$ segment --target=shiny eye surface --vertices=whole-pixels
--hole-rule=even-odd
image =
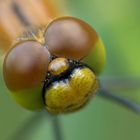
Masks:
[[[7,86],[10,90],[15,91],[25,89],[37,86],[40,82],[44,80],[47,70],[49,62],[49,53],[47,49],[42,46],[42,45],[35,41],[27,41],[18,44],[10,50],[6,57],[4,61],[4,68],[3,66],[4,78]]]
[[[90,25],[83,21],[79,19],[72,17],[62,17],[52,21],[48,26],[45,33],[45,37],[46,43],[50,52],[54,55],[58,56],[59,57],[64,57],[66,58],[78,60],[81,59],[87,55],[95,44],[98,38],[96,33],[95,31]]]

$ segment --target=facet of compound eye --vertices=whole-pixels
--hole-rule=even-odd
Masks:
[[[95,30],[88,24],[85,22],[79,19],[72,17],[60,17],[60,18],[53,20],[48,26],[45,33],[45,40],[49,50],[53,55],[60,57],[64,57],[66,58],[78,60],[83,58],[87,56],[93,47],[95,47],[95,45],[98,39],[98,37]]]
[[[55,76],[59,75],[65,72],[69,67],[69,63],[67,59],[65,58],[57,58],[53,60],[52,60],[49,65],[48,70],[49,72]]]
[[[26,89],[35,87],[41,84],[41,83],[45,78],[45,77],[49,63],[49,53],[47,49],[42,46],[42,45],[35,41],[24,41],[26,42],[19,43],[8,52],[5,58],[3,68],[4,77],[7,87],[12,91],[26,90]]]

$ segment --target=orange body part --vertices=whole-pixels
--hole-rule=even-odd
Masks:
[[[29,28],[31,26],[40,26],[48,24],[51,20],[52,19],[60,15],[59,11],[55,4],[53,2],[52,4],[50,0],[2,0],[4,1],[0,1],[0,48],[1,46],[0,50],[4,51],[4,52],[10,47],[11,47],[13,41]]]

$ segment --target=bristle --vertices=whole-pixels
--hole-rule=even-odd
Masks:
[[[18,38],[12,43],[15,44],[25,41],[31,40],[35,40],[43,45],[45,43],[44,34],[46,27],[47,26],[42,26],[38,28],[36,27],[31,27]]]

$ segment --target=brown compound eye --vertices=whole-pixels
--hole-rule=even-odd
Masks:
[[[90,25],[83,21],[79,19],[72,17],[62,17],[52,21],[48,26],[45,33],[45,40],[49,50],[53,55],[60,57],[64,57],[66,58],[78,60],[81,59],[89,54],[89,53],[93,46],[94,47],[98,39],[96,32]]]
[[[24,90],[38,86],[45,78],[47,70],[49,63],[49,53],[47,49],[42,46],[42,45],[35,41],[27,41],[18,44],[9,51],[4,61],[3,71],[4,73],[4,78],[7,86],[10,90],[15,91],[19,91]]]

